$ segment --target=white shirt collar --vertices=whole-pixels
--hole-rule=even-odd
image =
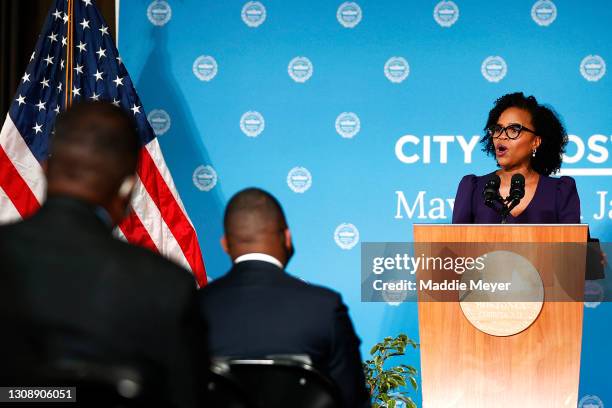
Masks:
[[[284,269],[282,264],[279,260],[272,256],[264,253],[247,253],[236,258],[234,261],[235,264],[246,261],[254,260],[267,262],[273,264],[279,268]]]

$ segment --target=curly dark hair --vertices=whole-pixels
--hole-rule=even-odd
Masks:
[[[482,150],[493,157],[495,153],[493,140],[486,132],[489,128],[496,125],[501,114],[507,109],[513,107],[523,109],[531,114],[535,133],[541,137],[541,143],[537,151],[536,156],[531,159],[531,167],[541,175],[549,175],[557,172],[561,166],[563,153],[568,142],[567,133],[556,112],[550,107],[539,104],[534,96],[526,96],[521,92],[505,94],[496,100],[493,108],[489,113],[485,128],[485,134],[480,142],[483,146]]]

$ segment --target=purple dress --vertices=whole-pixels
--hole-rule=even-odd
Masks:
[[[509,215],[506,223],[523,224],[580,224],[580,203],[574,179],[566,176],[556,178],[540,175],[534,196],[526,208],[516,217]],[[457,224],[501,224],[501,216],[496,212],[484,204],[483,191],[486,183],[494,173],[491,173],[483,176],[467,175],[463,177],[459,185],[454,204],[452,223]]]

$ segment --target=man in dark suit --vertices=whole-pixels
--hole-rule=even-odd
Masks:
[[[361,364],[359,348],[360,341],[357,337],[345,306],[339,294],[326,288],[308,284],[287,274],[284,269],[293,251],[291,236],[281,207],[277,200],[267,192],[252,187],[236,194],[227,205],[224,220],[225,234],[221,241],[223,248],[230,256],[234,264],[228,274],[214,281],[200,291],[200,308],[210,328],[209,346],[213,356],[234,357],[262,357],[274,354],[307,354],[315,367],[330,377],[338,386],[346,407],[361,407],[370,405]]]
[[[37,374],[60,361],[73,361],[107,365],[126,365],[137,370],[160,386],[152,392],[174,406],[195,406],[207,360],[205,334],[196,303],[196,283],[189,272],[151,251],[131,245],[113,237],[112,230],[126,214],[134,184],[140,144],[133,120],[129,114],[107,102],[77,104],[58,117],[49,159],[46,164],[47,198],[40,210],[30,218],[16,224],[0,227],[0,268],[3,279],[10,281],[14,297],[21,301],[11,314],[3,313],[1,317],[14,327],[19,327],[18,336],[28,344],[23,349],[35,350],[38,356],[12,356],[14,365],[25,360]],[[3,366],[0,370],[4,379],[10,378],[13,367]]]

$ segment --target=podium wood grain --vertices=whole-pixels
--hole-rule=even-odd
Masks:
[[[421,369],[423,408],[533,407],[542,408],[577,407],[583,311],[583,302],[545,302],[540,315],[532,325],[520,333],[505,337],[491,336],[476,329],[465,317],[458,302],[419,302],[418,307],[421,350]],[[414,239],[416,243],[443,242],[570,242],[584,243],[587,239],[587,225],[414,225]],[[576,271],[582,280],[585,272],[583,267]]]

